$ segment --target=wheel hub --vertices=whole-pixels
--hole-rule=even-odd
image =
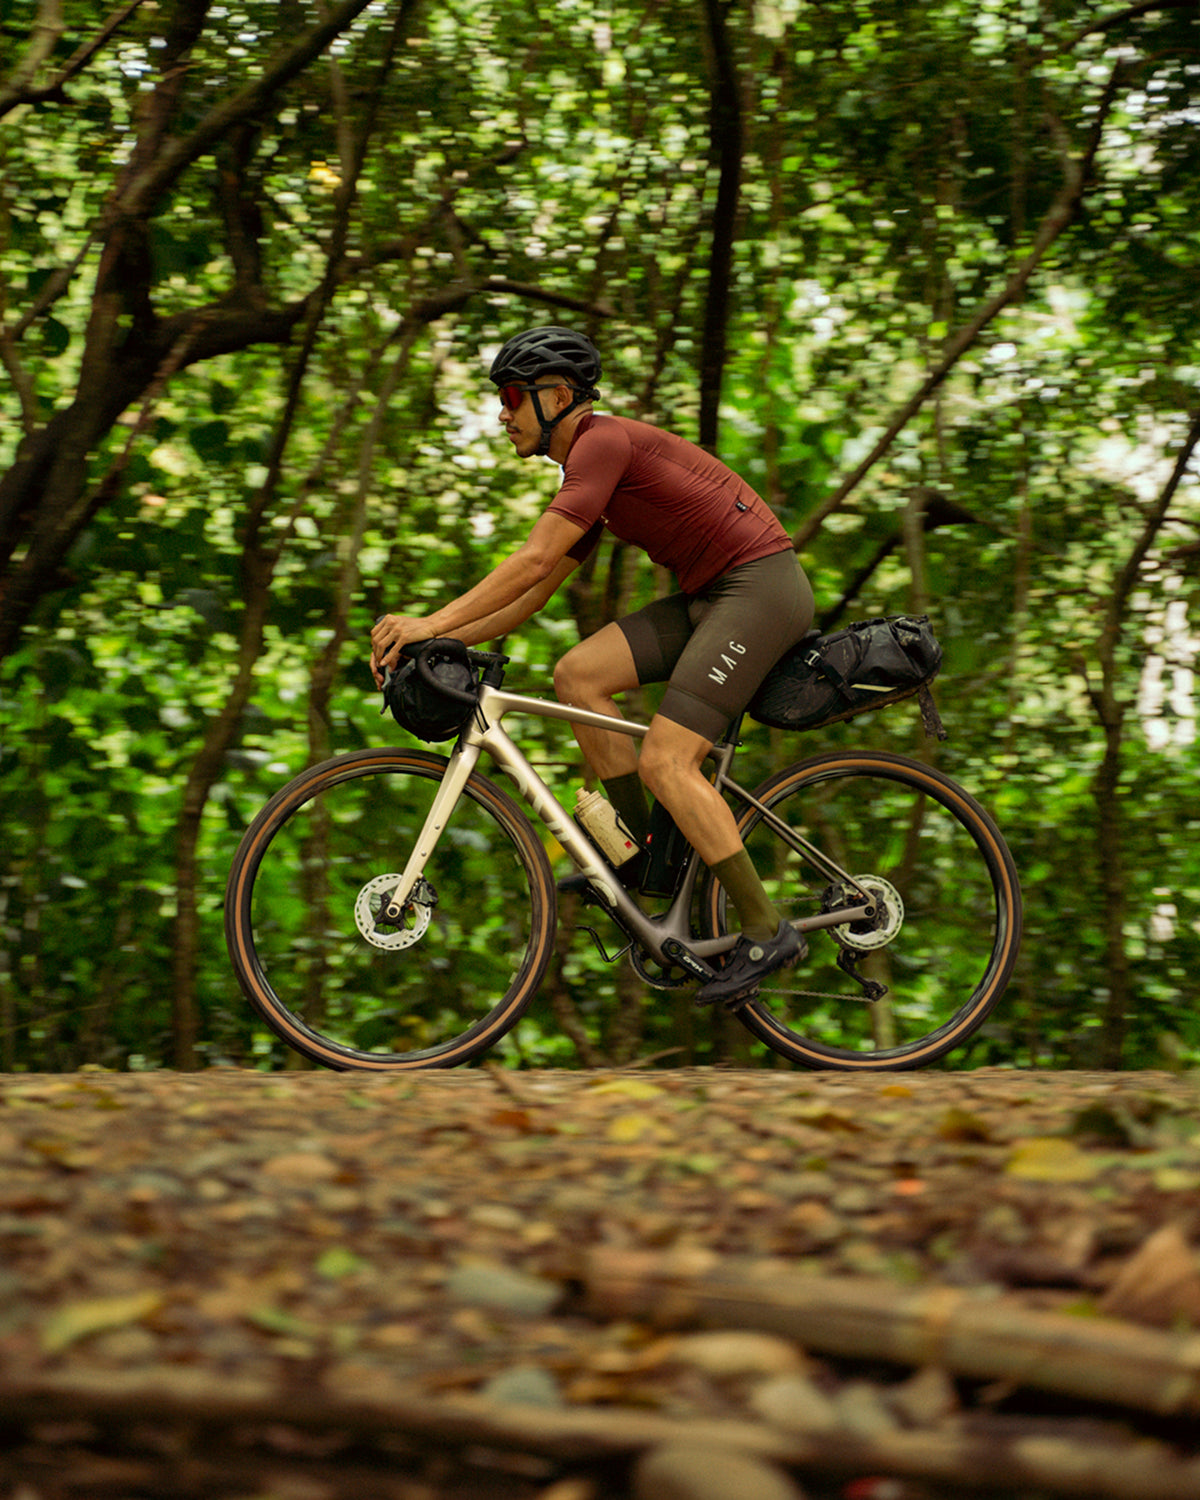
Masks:
[[[403,878],[398,874],[385,874],[376,877],[363,886],[355,902],[355,920],[361,935],[374,947],[390,951],[408,948],[420,940],[428,927],[437,896],[424,879],[418,881],[397,922],[393,924],[384,918],[381,926],[381,913]]]

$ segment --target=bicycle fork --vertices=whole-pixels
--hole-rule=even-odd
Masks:
[[[450,758],[426,819],[406,864],[399,883],[384,903],[380,915],[390,924],[400,920],[449,821],[452,813],[480,757],[481,745],[461,743]]]

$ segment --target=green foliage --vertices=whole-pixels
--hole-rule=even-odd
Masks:
[[[73,518],[0,673],[0,1067],[166,1062],[177,1026],[181,911],[196,906],[194,977],[202,1056],[250,1061],[270,1055],[233,991],[220,937],[222,880],[239,831],[285,775],[332,751],[387,738],[363,659],[370,622],[387,608],[419,612],[467,586],[521,539],[555,487],[553,470],[521,465],[498,445],[485,361],[512,328],[543,317],[579,324],[604,345],[606,403],[695,436],[717,167],[710,137],[710,54],[701,7],[672,0],[655,7],[367,5],[327,52],[222,131],[118,239],[105,212],[137,152],[157,166],[315,24],[312,6],[246,0],[208,10],[184,69],[161,75],[185,7],[141,7],[61,90],[0,98],[0,321],[8,383],[0,432],[0,540],[8,540],[0,617],[43,536]],[[1005,1013],[968,1061],[1091,1064],[1110,1002],[1113,921],[1132,963],[1124,1045],[1128,1066],[1158,1065],[1164,1031],[1177,1057],[1200,1060],[1200,1025],[1188,1000],[1200,922],[1200,857],[1193,850],[1196,485],[1186,475],[1142,559],[1112,640],[1105,613],[1197,414],[1200,155],[1193,118],[1200,22],[1188,5],[1141,14],[1104,5],[757,1],[726,13],[746,106],[741,195],[720,447],[799,534],[946,352],[956,332],[1023,268],[1096,136],[1082,195],[1031,276],[803,549],[824,617],[929,607],[947,648],[940,700],[953,737],[938,755],[996,813],[1015,851],[1029,902],[1024,972]],[[632,607],[663,585],[629,558],[620,576],[558,600],[510,646],[535,691],[606,595]],[[559,976],[594,1045],[612,1055],[629,998],[583,939]],[[1124,906],[1118,911],[1098,853],[1105,684],[1119,707]],[[646,1002],[639,1046],[719,1055],[729,1040],[684,1030],[685,1008]],[[66,0],[63,35],[23,88],[47,85],[94,32],[95,8]],[[547,1012],[521,1027],[512,1056],[564,1064],[577,1054]],[[539,728],[532,748],[573,797],[578,755],[560,731]],[[821,737],[912,747],[903,710]],[[753,730],[747,756],[763,773],[808,749]],[[4,14],[13,86],[36,7],[16,3]],[[119,389],[121,411],[78,435],[78,450],[52,434]],[[56,468],[18,496],[22,459],[49,432]],[[928,520],[919,549],[902,528],[918,496]],[[304,365],[304,316],[329,291]]]

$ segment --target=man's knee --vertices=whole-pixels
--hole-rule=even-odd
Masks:
[[[567,652],[555,665],[553,675],[553,683],[555,694],[559,701],[565,704],[582,705],[586,691],[587,675],[580,662],[581,650],[577,647]]]
[[[639,749],[637,769],[640,778],[647,791],[657,800],[663,800],[664,791],[669,797],[671,785],[670,758],[663,754],[660,749],[652,739],[646,738]]]
[[[660,801],[684,789],[698,776],[702,776],[700,765],[710,746],[709,742],[693,731],[657,716],[652,722],[651,731],[642,742],[638,763],[639,774],[648,791]]]
[[[571,649],[555,665],[553,681],[556,695],[561,702],[583,707],[606,704],[613,696],[634,689],[639,682],[636,667],[626,639],[615,626],[609,626]]]

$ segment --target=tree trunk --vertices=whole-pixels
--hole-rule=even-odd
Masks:
[[[1108,978],[1108,992],[1101,1039],[1101,1064],[1112,1069],[1121,1067],[1131,1003],[1130,969],[1125,931],[1129,905],[1124,850],[1125,813],[1119,790],[1122,770],[1122,733],[1126,707],[1117,696],[1117,684],[1120,679],[1119,647],[1126,627],[1126,616],[1145,561],[1167,518],[1175,494],[1200,440],[1200,415],[1195,416],[1168,481],[1147,516],[1130,556],[1116,578],[1097,648],[1100,685],[1088,691],[1104,733],[1105,751],[1092,785],[1097,812],[1097,840]]]
[[[726,352],[727,329],[739,209],[743,146],[743,116],[739,82],[725,15],[728,0],[704,0],[707,35],[710,46],[711,91],[710,118],[712,152],[718,166],[718,186],[713,218],[701,359],[699,441],[708,451],[716,452],[719,423],[719,409]]]

